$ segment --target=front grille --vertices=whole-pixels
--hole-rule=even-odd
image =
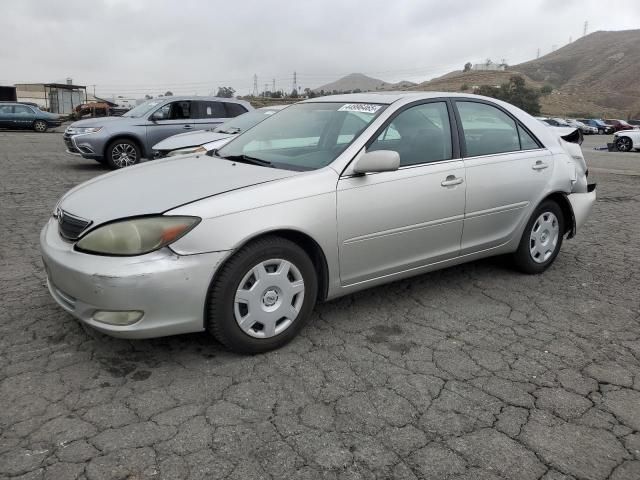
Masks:
[[[92,222],[88,220],[72,215],[62,210],[59,210],[58,215],[58,223],[61,236],[69,240],[74,240],[78,239],[80,235]]]

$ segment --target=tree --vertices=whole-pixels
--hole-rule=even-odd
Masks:
[[[298,98],[298,93],[296,89],[293,89],[289,96],[292,98]]]
[[[542,87],[540,91],[541,95],[545,96],[551,94],[553,90],[553,88],[552,86],[547,84]]]
[[[166,91],[168,92],[165,92],[164,96],[173,96],[173,93],[170,91]]]
[[[467,91],[469,88],[468,84],[464,83],[466,84],[461,85],[460,90],[463,91]]]
[[[463,72],[469,72],[472,68],[472,64],[469,62],[467,62],[464,66]]]
[[[148,94],[146,94],[145,97],[146,101],[147,100],[153,99],[153,96]]]
[[[233,97],[235,93],[235,89],[231,87],[219,87],[216,96],[218,97],[227,98],[231,98]]]
[[[532,115],[536,115],[540,114],[541,107],[539,101],[541,94],[539,90],[527,87],[524,78],[518,75],[514,75],[510,79],[508,83],[503,84],[498,87],[494,86],[484,85],[478,88],[476,93],[482,95],[491,97],[508,102],[526,111]]]

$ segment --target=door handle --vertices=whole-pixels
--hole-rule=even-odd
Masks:
[[[464,181],[462,177],[456,177],[453,175],[448,175],[445,180],[441,182],[441,186],[445,187],[458,185],[462,183]]]
[[[548,164],[545,163],[539,160],[532,166],[532,169],[537,170],[542,170],[548,168]]]
[[[187,124],[183,126],[183,129],[192,129],[193,127],[192,125],[188,124]]]

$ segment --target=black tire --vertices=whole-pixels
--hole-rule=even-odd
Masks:
[[[114,139],[108,146],[105,152],[106,163],[108,167],[114,170],[134,165],[140,162],[141,155],[141,151],[136,142],[128,139]],[[126,152],[126,160],[124,155],[122,154]]]
[[[538,274],[543,272],[548,269],[555,260],[561,248],[563,239],[565,232],[565,220],[562,210],[558,204],[552,200],[545,200],[535,209],[528,222],[522,235],[518,249],[513,255],[513,260],[516,267],[524,273],[531,274]],[[545,214],[553,214],[556,218],[558,230],[557,240],[554,249],[550,255],[545,259],[534,260],[532,249],[535,243],[532,237],[532,233],[539,219]],[[549,216],[546,220],[553,219]],[[547,247],[547,252],[551,248]]]
[[[622,136],[624,137],[619,137],[615,142],[615,146],[618,151],[623,152],[628,152],[632,150],[633,150],[633,142],[631,138],[630,137]]]
[[[316,302],[318,289],[318,275],[312,261],[303,249],[289,240],[274,235],[251,242],[239,250],[224,264],[209,288],[208,299],[205,312],[207,330],[221,343],[230,350],[235,352],[253,354],[269,351],[283,346],[295,337],[311,315]],[[257,264],[271,260],[272,259],[282,259],[292,263],[300,273],[304,282],[304,291],[303,300],[297,316],[283,332],[267,338],[256,338],[243,331],[236,320],[235,313],[235,302],[236,294],[241,282]]]
[[[44,133],[48,130],[48,125],[45,121],[41,120],[35,120],[33,123],[33,130],[39,133]]]

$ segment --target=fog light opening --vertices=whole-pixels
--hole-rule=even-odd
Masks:
[[[92,319],[98,322],[113,325],[124,326],[131,325],[139,321],[145,312],[139,311],[110,311],[98,310],[93,313]]]

